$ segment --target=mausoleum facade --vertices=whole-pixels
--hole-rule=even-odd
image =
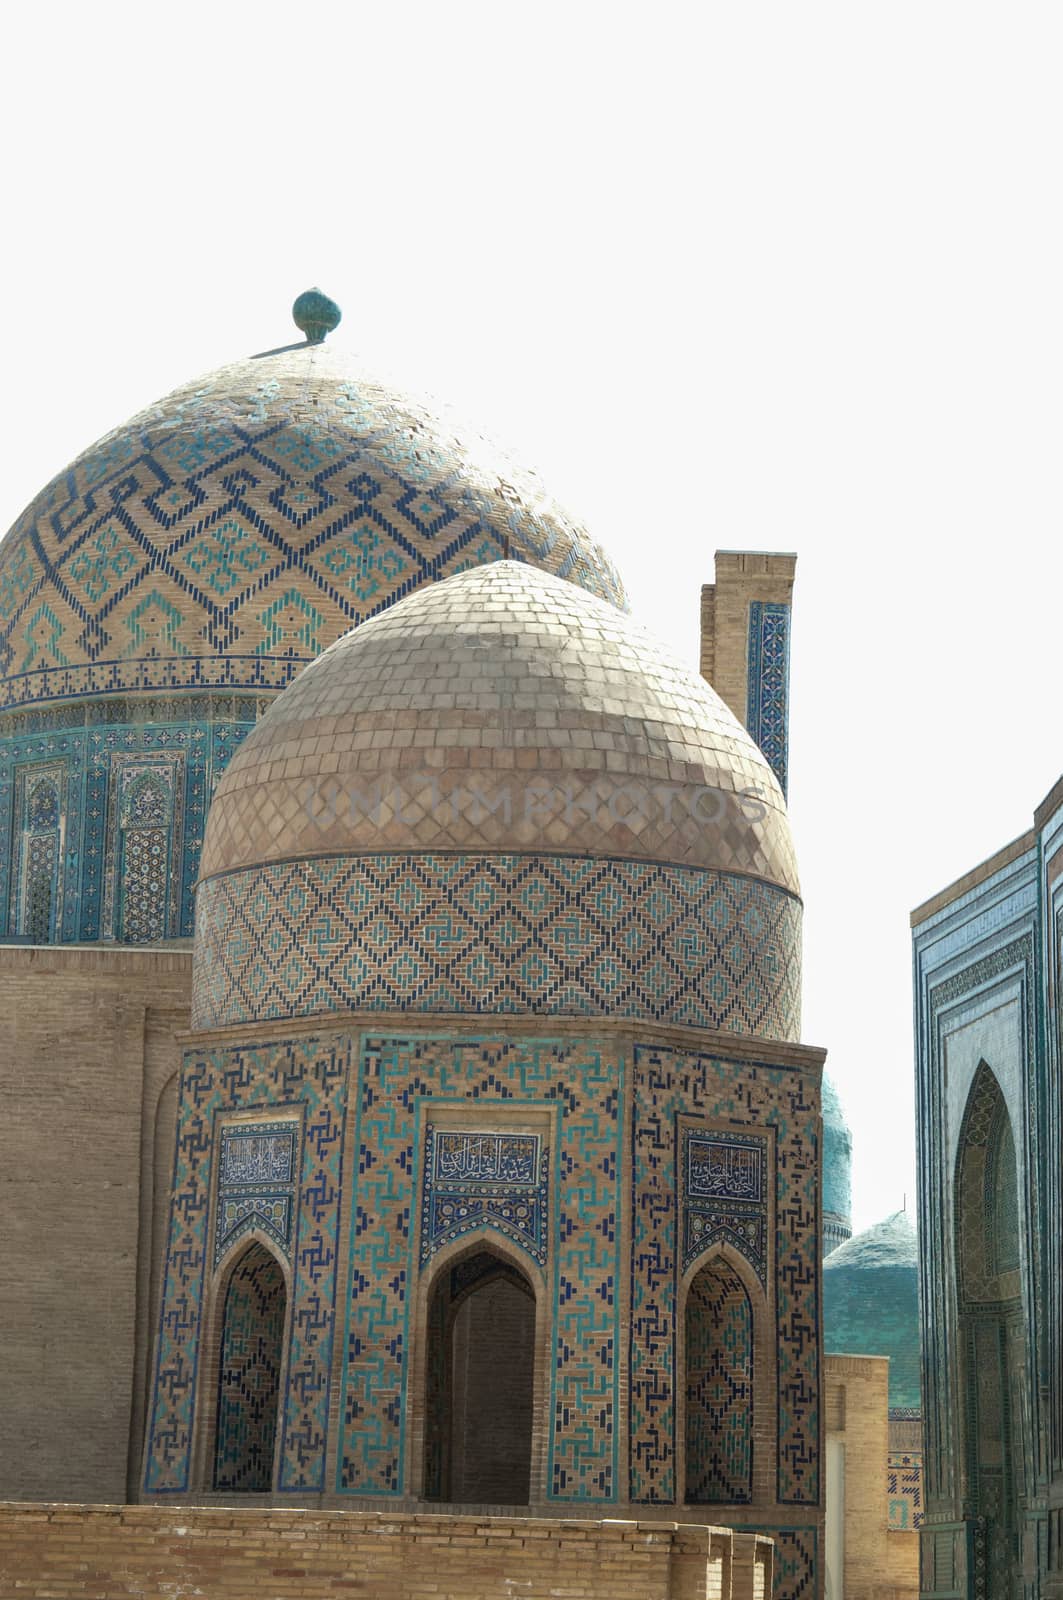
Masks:
[[[377,1511],[648,1519],[771,1535],[778,1600],[821,1592],[821,1052],[800,1043],[800,888],[785,801],[791,557],[722,553],[702,601],[702,676],[686,668],[631,621],[612,563],[530,479],[313,342],[229,367],[151,408],[88,452],[41,495],[0,548],[7,776],[0,981],[9,1020],[3,1066],[17,1091],[21,1134],[8,1130],[22,1218],[13,1256],[7,1411],[27,1459],[7,1467],[7,1497]],[[33,1335],[59,1327],[46,1426],[32,1388],[50,1357]],[[73,1445],[57,1419],[76,1392],[83,1424]],[[63,1330],[60,1307],[80,1285],[76,1327]],[[21,1152],[52,1137],[52,1152],[34,1169]]]

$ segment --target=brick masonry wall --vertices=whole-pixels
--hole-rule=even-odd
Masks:
[[[771,1544],[763,1539],[699,1525],[618,1521],[521,1519],[363,1513],[323,1516],[311,1513],[94,1506],[0,1505],[0,1592],[37,1600],[113,1600],[118,1593],[148,1600],[200,1594],[214,1600],[322,1600],[328,1596],[364,1596],[382,1600],[534,1600],[757,1600],[771,1591]]]
[[[840,1586],[846,1600],[915,1600],[919,1590],[918,1557],[918,1532],[889,1530],[887,1479],[889,1448],[888,1393],[889,1361],[886,1357],[828,1355],[824,1363],[827,1395],[826,1416],[828,1438],[840,1438],[844,1445],[844,1575]]]
[[[0,946],[0,1165],[5,1187],[5,1235],[0,1265],[4,1360],[0,1368],[0,1494],[9,1499],[124,1500],[130,1439],[141,1439],[146,1365],[156,1106],[180,1060],[175,1031],[188,1025],[190,951],[177,948],[149,951],[96,947],[46,948]],[[165,1153],[160,1185],[168,1185],[173,1155],[173,1126],[157,1143]]]
[[[701,600],[702,639],[700,669],[744,726],[747,715],[747,652],[749,604],[753,600],[781,604],[791,603],[796,558],[790,555],[755,552],[718,552],[715,557],[715,584],[703,586]]]

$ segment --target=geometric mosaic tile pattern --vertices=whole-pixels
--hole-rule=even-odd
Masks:
[[[546,1265],[549,1155],[538,1135],[444,1129],[427,1124],[424,1153],[420,1264],[423,1268],[439,1248],[482,1226],[488,1226],[527,1252],[541,1267]]]
[[[234,1267],[227,1289],[220,1355],[213,1488],[239,1491],[269,1491],[272,1480],[286,1304],[284,1278],[278,1263],[259,1243],[252,1244]]]
[[[393,850],[533,850],[627,856],[741,873],[798,893],[797,863],[783,796],[763,754],[711,686],[617,609],[551,573],[511,561],[498,561],[426,587],[346,635],[308,667],[272,705],[243,744],[214,797],[203,853],[202,877],[299,856],[331,856]]]
[[[798,1037],[800,903],[779,888],[743,876],[645,862],[536,855],[392,855],[278,863],[212,879],[200,885],[193,985],[193,1027],[205,1029],[241,1022],[337,1011],[374,1009],[477,1013],[635,1016],[794,1041]]]
[[[814,1600],[817,1593],[818,1535],[816,1527],[782,1529],[774,1527],[762,1530],[770,1535],[775,1542],[774,1569],[772,1600]]]
[[[664,1505],[676,1501],[675,1403],[676,1279],[673,1266],[680,1227],[677,1116],[718,1119],[739,1131],[767,1126],[775,1129],[774,1272],[769,1282],[777,1357],[777,1406],[778,1428],[777,1497],[780,1503],[817,1505],[819,1497],[819,1373],[818,1140],[818,1096],[804,1073],[636,1044],[634,1061],[633,1208],[630,1356],[631,1502]]]
[[[750,603],[748,626],[747,699],[746,726],[768,761],[785,796],[788,784],[788,706],[790,605],[755,601]]]
[[[407,1370],[411,1292],[419,1271],[410,1194],[411,1162],[424,1149],[416,1115],[419,1103],[428,1121],[436,1101],[469,1105],[469,1129],[491,1129],[491,1106],[515,1102],[549,1111],[555,1130],[550,1142],[558,1151],[553,1205],[553,1267],[548,1288],[553,1304],[555,1358],[552,1364],[546,1486],[548,1499],[566,1503],[617,1499],[619,1280],[620,1069],[616,1060],[591,1041],[383,1039],[365,1041],[360,1067],[357,1134],[358,1182],[351,1239],[350,1284],[341,1409],[342,1426],[337,1489],[356,1496],[395,1497],[402,1493],[405,1471]]]
[[[64,865],[61,847],[62,830],[67,802],[68,775],[63,764],[51,762],[25,766],[17,773],[13,811],[20,845],[19,858],[13,873],[10,915],[16,927],[35,943],[46,943],[54,938]]]
[[[924,1523],[921,1532],[923,1587],[927,1593],[1045,1593],[1045,1576],[1058,1565],[1059,1525],[1043,1511],[1058,1493],[1063,1416],[1060,1344],[1063,1275],[1060,1271],[1060,1075],[1058,976],[1047,959],[1060,886],[1057,796],[1038,810],[1033,834],[942,895],[914,915],[919,1155],[919,1289],[921,1345],[922,1454]],[[974,1070],[964,1114],[956,1101],[957,1069]],[[951,1198],[953,1226],[942,1226],[942,1206]],[[1006,1102],[994,1077],[995,1068],[1008,1088]]]
[[[922,1508],[922,1458],[920,1453],[889,1452],[887,1464],[887,1488],[889,1528],[899,1530],[907,1530],[920,1527],[923,1521]]]
[[[960,1144],[962,1158],[957,1175],[956,1192],[958,1251],[958,1285],[962,1301],[970,1303],[998,1303],[1018,1293],[1018,1188],[1014,1143],[1007,1108],[998,1081],[984,1061],[975,1072],[964,1114]]]
[[[624,594],[610,561],[543,491],[540,482],[435,409],[392,393],[332,346],[302,345],[235,363],[174,392],[93,445],[42,491],[10,531],[0,551],[0,706],[109,693],[220,688],[277,690],[339,635],[422,584],[504,554],[542,566],[620,605]]]
[[[97,700],[0,715],[0,937],[31,937],[37,942],[97,941],[144,942],[159,938],[192,937],[195,891],[208,799],[241,739],[254,724],[262,702],[252,696],[198,694],[184,697]],[[34,877],[27,871],[34,839],[56,838],[57,856],[50,883],[54,903],[34,920],[26,892]],[[42,775],[52,775],[58,789],[59,827],[47,832],[31,827],[23,796],[35,790]],[[163,805],[156,820],[145,802]]]
[[[685,1501],[692,1504],[748,1503],[752,1498],[753,1434],[753,1327],[751,1302],[738,1274],[723,1261],[703,1266],[690,1285],[685,1311],[686,1461]]]
[[[211,1258],[212,1157],[221,1150],[221,1124],[234,1114],[285,1108],[303,1124],[295,1201],[293,1283],[288,1318],[288,1373],[279,1416],[281,1435],[277,1489],[286,1492],[323,1488],[333,1342],[343,1143],[350,1045],[344,1037],[321,1037],[252,1046],[233,1046],[186,1052],[180,1080],[176,1155],[167,1260],[161,1306],[144,1488],[148,1494],[185,1494],[189,1490],[205,1281]]]

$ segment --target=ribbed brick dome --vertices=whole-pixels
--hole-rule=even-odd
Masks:
[[[714,691],[611,606],[551,574],[508,561],[473,569],[422,591],[339,640],[275,701],[235,755],[210,808],[197,901],[193,1020],[201,1028],[255,1018],[360,1009],[645,1016],[789,1039],[798,1033],[800,908],[793,846],[781,792],[763,756]]]
[[[273,705],[239,750],[213,799],[202,857],[201,881],[235,868],[304,856],[392,849],[537,849],[619,854],[740,872],[798,892],[796,864],[784,800],[765,758],[716,693],[617,610],[552,575],[510,562],[477,568],[419,593],[336,642]]]

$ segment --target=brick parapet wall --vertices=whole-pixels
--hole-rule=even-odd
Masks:
[[[151,1254],[166,1242],[153,1221],[164,1209],[172,1168],[180,1032],[188,1026],[192,951],[176,946],[147,950],[102,946],[50,947],[0,946],[0,1086],[5,1110],[0,1132],[0,1162],[5,1184],[5,1240],[1,1269],[4,1337],[0,1403],[4,1424],[0,1464],[0,1494],[29,1501],[61,1496],[74,1501],[125,1498],[137,1482],[150,1331]],[[168,1106],[168,1123],[155,1141],[159,1103]],[[131,1436],[137,1443],[134,1461],[127,1465]]]
[[[749,606],[752,601],[791,604],[796,560],[792,554],[761,552],[717,551],[715,555],[715,584],[702,586],[700,670],[744,726],[747,719]]]
[[[36,1600],[114,1600],[117,1594],[171,1600],[176,1595],[202,1595],[214,1600],[321,1600],[327,1596],[364,1595],[379,1600],[546,1600],[758,1600],[771,1591],[772,1545],[767,1539],[699,1525],[658,1522],[360,1513],[325,1515],[295,1511],[238,1511],[229,1509],[0,1504],[0,1592]]]
[[[844,1569],[837,1579],[844,1600],[914,1600],[919,1591],[917,1531],[890,1529],[887,1484],[891,1424],[888,1415],[889,1359],[877,1356],[831,1354],[824,1359],[825,1414],[827,1441],[838,1440],[844,1445]],[[829,1530],[834,1512],[828,1495],[827,1518]]]

